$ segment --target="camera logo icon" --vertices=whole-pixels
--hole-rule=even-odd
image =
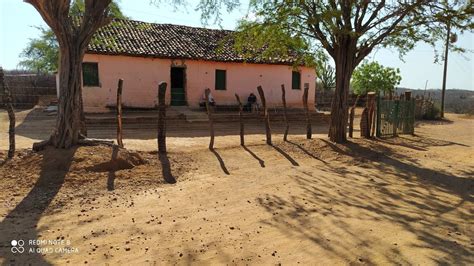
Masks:
[[[11,252],[14,253],[18,253],[22,254],[25,250],[24,245],[25,244],[23,240],[12,240],[11,243]]]

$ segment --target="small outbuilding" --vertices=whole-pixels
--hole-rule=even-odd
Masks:
[[[302,66],[295,68],[291,59],[276,58],[265,60],[243,58],[234,51],[230,36],[233,31],[210,29],[177,25],[148,23],[129,20],[116,20],[98,31],[89,45],[83,61],[83,99],[85,111],[99,111],[115,105],[117,82],[119,78],[124,79],[124,84],[122,100],[125,107],[142,108],[154,108],[157,104],[158,85],[162,80],[168,83],[166,103],[172,106],[181,106],[198,107],[205,88],[210,88],[217,105],[236,105],[235,95],[236,93],[245,101],[250,93],[257,94],[256,86],[262,85],[269,106],[281,106],[281,84],[285,84],[287,104],[290,108],[302,108],[303,85],[307,83],[310,89],[309,95],[314,95],[316,74],[314,68]],[[314,97],[309,97],[309,107],[314,110]]]

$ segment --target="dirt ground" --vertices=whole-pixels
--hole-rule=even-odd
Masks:
[[[94,265],[139,264],[317,264],[413,264],[426,265],[441,264],[474,265],[474,179],[474,119],[448,113],[448,121],[419,123],[415,135],[377,141],[357,139],[343,145],[331,144],[325,136],[325,125],[317,125],[313,140],[305,140],[300,128],[291,127],[290,142],[282,142],[279,134],[273,135],[275,146],[265,145],[262,125],[251,125],[246,147],[239,146],[238,127],[228,124],[217,125],[216,151],[209,151],[205,127],[195,133],[202,137],[191,137],[171,128],[168,140],[169,155],[157,156],[153,130],[128,129],[125,134],[136,138],[124,140],[128,151],[109,147],[82,147],[58,152],[50,149],[37,153],[22,149],[14,160],[4,162],[0,168],[0,264],[90,264]],[[18,145],[21,149],[31,148],[32,141],[46,137],[53,120],[46,117],[40,122],[24,122],[20,113]],[[5,157],[7,145],[4,115],[0,113],[0,159]],[[114,138],[115,128],[91,128],[91,135]],[[24,253],[13,253],[11,240],[24,240]]]

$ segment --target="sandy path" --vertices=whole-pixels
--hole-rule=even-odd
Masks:
[[[293,144],[277,142],[277,149],[264,145],[263,135],[250,136],[247,150],[237,146],[239,136],[225,136],[216,139],[216,154],[206,150],[208,138],[171,138],[168,144],[174,148],[169,156],[193,159],[175,185],[162,185],[134,190],[118,179],[115,191],[106,191],[106,177],[94,188],[84,184],[84,189],[96,189],[98,193],[79,197],[62,187],[43,213],[39,214],[37,222],[28,227],[20,223],[9,228],[0,224],[3,255],[0,262],[28,262],[62,264],[186,264],[190,263],[267,264],[449,264],[469,265],[474,263],[473,198],[474,181],[473,138],[474,120],[460,118],[454,115],[447,117],[455,122],[441,125],[425,124],[417,128],[417,137],[406,137],[377,142],[358,140],[348,145],[333,145],[326,142],[322,133],[317,140],[307,141],[301,136],[292,136]],[[63,237],[80,251],[76,254],[48,254],[44,256],[13,255],[8,253],[9,246],[4,243],[11,238],[31,235],[32,229],[39,239],[54,239]],[[30,189],[26,188],[13,196],[10,191],[2,196],[1,217],[5,226],[5,217],[28,193]],[[156,145],[154,139],[144,140],[126,140],[126,146],[144,150]]]

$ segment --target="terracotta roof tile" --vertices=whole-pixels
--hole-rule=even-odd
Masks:
[[[266,60],[250,59],[245,60],[234,51],[231,38],[225,38],[231,35],[232,31],[201,28],[168,24],[158,24],[129,20],[115,19],[112,23],[98,30],[88,47],[88,53],[118,55],[139,56],[161,58],[192,59],[228,62],[239,62],[281,64],[292,64],[293,60],[289,59],[275,58]]]

